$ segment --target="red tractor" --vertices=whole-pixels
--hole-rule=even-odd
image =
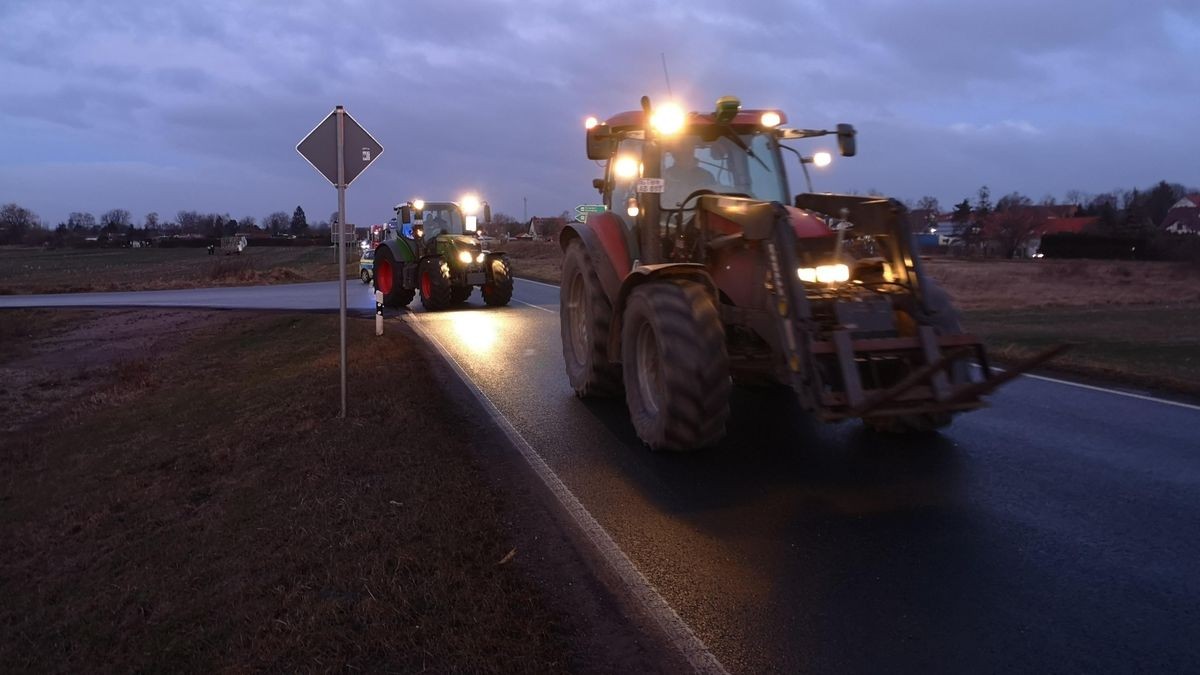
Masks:
[[[984,406],[981,396],[1013,376],[1055,355],[1059,347],[999,375],[990,371],[982,342],[963,331],[949,297],[925,275],[900,203],[885,198],[806,193],[791,198],[783,156],[783,141],[833,135],[843,156],[855,155],[855,129],[842,123],[833,131],[789,128],[781,110],[743,110],[736,97],[719,98],[715,111],[686,113],[667,104],[655,110],[644,96],[641,110],[621,113],[603,122],[588,119],[587,155],[605,163],[605,176],[593,182],[608,209],[562,230],[561,334],[567,374],[580,397],[624,395],[637,435],[652,448],[691,450],[715,444],[724,436],[732,382],[777,383],[791,388],[804,408],[823,420],[859,419],[884,432],[926,431],[946,426],[954,414]]]

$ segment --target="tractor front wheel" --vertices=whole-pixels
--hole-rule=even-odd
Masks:
[[[422,259],[418,272],[422,305],[428,311],[437,311],[448,308],[452,302],[452,289],[450,280],[449,267],[444,260],[439,257]]]
[[[465,302],[472,295],[473,287],[469,286],[461,287],[457,286],[451,288],[451,304],[460,304]]]
[[[386,246],[379,246],[376,252],[374,271],[374,289],[383,293],[383,306],[390,308],[401,308],[407,306],[414,297],[414,291],[403,287],[400,266],[394,258],[390,249]]]
[[[569,244],[564,257],[560,290],[560,307],[561,339],[567,374],[574,390],[579,397],[605,396],[618,397],[622,392],[620,364],[610,363],[607,356],[609,335],[613,320],[613,309],[604,294],[590,256],[581,240],[576,239]]]
[[[513,281],[510,264],[506,257],[500,256],[492,258],[489,262],[490,267],[488,280],[481,289],[482,296],[486,304],[490,306],[505,306],[511,301],[513,290]]]
[[[696,282],[672,280],[648,282],[632,290],[626,305],[622,331],[622,359],[626,398],[632,421],[639,437],[653,449],[688,451],[714,445],[724,437],[726,421],[730,412],[729,402],[731,383],[724,331],[717,309],[706,289]]]

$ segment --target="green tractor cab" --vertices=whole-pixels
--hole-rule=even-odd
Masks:
[[[467,197],[461,202],[426,202],[418,200],[396,205],[396,225],[387,229],[375,252],[373,280],[376,290],[382,292],[384,307],[398,308],[407,306],[419,291],[422,304],[428,311],[439,311],[467,301],[475,287],[480,287],[483,301],[490,306],[505,306],[511,301],[513,286],[510,261],[503,252],[484,250],[478,239],[478,214],[481,204],[477,199]],[[484,202],[482,206],[484,224],[491,221],[491,207]]]

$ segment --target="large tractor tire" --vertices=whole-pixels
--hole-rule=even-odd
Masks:
[[[374,289],[383,293],[383,306],[390,308],[399,308],[406,307],[413,299],[415,294],[413,290],[404,288],[402,282],[401,266],[396,262],[390,249],[386,246],[379,246],[376,251],[374,271]]]
[[[506,257],[499,256],[493,258],[488,262],[491,266],[490,278],[484,285],[481,290],[482,297],[488,306],[503,306],[508,305],[512,298],[514,282],[511,273],[510,263]]]
[[[938,335],[959,335],[964,332],[959,315],[947,293],[931,279],[925,278],[923,282],[926,310],[914,310],[918,324],[932,326]],[[939,412],[879,417],[865,417],[863,423],[876,432],[899,435],[912,434],[928,434],[951,424],[953,414],[949,412]],[[951,386],[958,386],[970,381],[970,365],[968,361],[960,360],[952,364],[948,371]]]
[[[448,308],[452,303],[452,288],[450,278],[449,267],[444,260],[439,257],[422,259],[418,272],[419,283],[422,305],[427,311],[438,311]]]
[[[469,286],[451,287],[451,303],[456,304],[460,304],[466,302],[472,294],[473,287]]]
[[[569,244],[564,257],[560,290],[560,309],[561,339],[567,374],[576,395],[582,398],[607,396],[618,397],[623,393],[620,365],[608,362],[607,354],[609,335],[613,320],[613,310],[602,289],[591,258],[582,242],[578,238]]]
[[[638,436],[653,449],[688,451],[712,446],[723,438],[730,407],[731,382],[724,330],[711,296],[702,285],[688,281],[669,280],[648,282],[632,291],[625,307],[622,334],[622,361],[627,405]]]

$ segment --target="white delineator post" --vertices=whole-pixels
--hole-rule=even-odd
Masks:
[[[376,291],[375,294],[376,307],[375,324],[376,336],[383,336],[383,295],[382,291]]]

